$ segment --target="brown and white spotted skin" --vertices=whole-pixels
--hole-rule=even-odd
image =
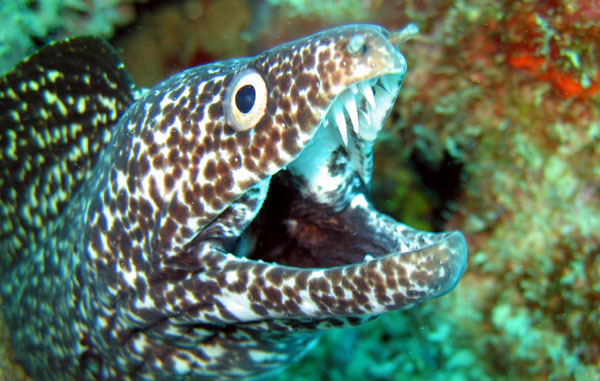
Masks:
[[[2,204],[3,213],[15,222],[3,225],[0,246],[7,251],[2,282],[3,310],[10,326],[15,354],[35,379],[228,379],[256,377],[277,371],[303,355],[318,338],[321,329],[365,322],[384,312],[406,308],[449,292],[463,275],[467,256],[465,240],[459,232],[433,234],[414,230],[375,210],[365,196],[371,179],[372,147],[397,97],[408,65],[397,47],[403,32],[392,33],[371,24],[337,27],[269,50],[255,57],[224,61],[187,70],[144,92],[136,92],[118,60],[110,67],[88,72],[104,58],[91,56],[89,64],[74,65],[78,75],[41,69],[39,54],[64,57],[64,49],[80,44],[73,54],[108,47],[95,39],[66,41],[44,49],[3,79],[0,98],[8,101],[0,109],[6,127],[0,137],[3,159],[18,158],[18,140],[31,128],[40,132],[41,139],[29,149],[29,161],[12,171],[3,171],[2,193],[12,198]],[[59,90],[25,106],[28,92],[49,82]],[[82,148],[53,155],[49,149],[60,137]],[[41,207],[58,192],[62,197],[54,208]],[[36,63],[38,80],[30,80],[30,62]],[[96,83],[96,90],[82,91],[78,85]],[[70,177],[70,168],[78,168],[77,177]],[[78,122],[84,132],[71,132]],[[38,117],[24,118],[36,109]]]

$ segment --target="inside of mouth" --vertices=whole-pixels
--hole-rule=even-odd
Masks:
[[[360,263],[389,254],[408,253],[426,249],[444,240],[450,233],[435,233],[420,231],[395,221],[390,217],[381,213],[374,214],[373,209],[349,206],[341,210],[334,210],[332,206],[316,203],[303,197],[299,191],[297,181],[288,171],[284,170],[275,175],[271,181],[267,197],[260,212],[236,243],[233,252],[249,259],[289,266],[305,268],[327,268]],[[362,192],[357,198],[367,203]]]
[[[382,256],[399,249],[397,237],[382,234],[365,223],[365,218],[358,212],[349,208],[337,212],[327,205],[318,204],[304,198],[298,190],[296,182],[287,171],[282,171],[272,178],[267,198],[260,212],[238,241],[235,251],[251,259],[297,267],[310,268],[325,268],[363,262],[365,258]]]

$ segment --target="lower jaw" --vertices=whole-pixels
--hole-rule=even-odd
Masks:
[[[327,206],[306,202],[282,175],[272,177],[269,194],[260,213],[247,230],[241,241],[253,242],[246,258],[253,260],[253,265],[262,269],[255,273],[269,272],[285,278],[299,280],[293,282],[295,291],[308,300],[302,304],[304,317],[323,318],[335,316],[370,316],[394,310],[410,308],[414,305],[445,294],[455,288],[466,267],[467,252],[465,239],[460,232],[432,233],[415,230],[374,209],[362,193],[355,194],[346,207],[336,213]],[[275,317],[290,318],[289,312],[279,312]],[[316,289],[320,287],[329,291],[321,297]]]

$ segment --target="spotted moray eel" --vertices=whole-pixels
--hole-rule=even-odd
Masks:
[[[222,61],[185,70],[146,90],[136,89],[116,53],[107,43],[91,37],[76,38],[46,46],[0,80],[1,233],[0,238],[3,310],[10,332],[14,354],[34,379],[230,379],[262,377],[277,371],[304,355],[324,329],[359,324],[388,311],[405,309],[448,292],[456,286],[466,266],[467,249],[461,232],[429,233],[415,230],[375,210],[367,197],[372,171],[372,147],[396,99],[408,65],[398,48],[403,31],[393,33],[373,25],[350,25],[330,29],[268,50],[254,57]]]

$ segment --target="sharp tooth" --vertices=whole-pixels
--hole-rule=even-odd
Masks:
[[[360,90],[371,107],[373,109],[375,109],[376,105],[375,104],[375,100],[373,92],[370,85],[369,84],[365,82],[361,82],[360,85]]]
[[[354,98],[350,96],[347,96],[344,100],[344,104],[345,108],[347,111],[349,116],[355,133],[358,133],[359,129],[358,115],[357,110],[356,104]]]
[[[405,252],[409,252],[410,250],[406,244],[403,244],[405,243],[401,241],[400,244],[400,252],[404,253]]]
[[[347,127],[343,110],[340,106],[339,107],[337,101],[335,105],[334,104],[335,110],[334,108],[333,113],[335,120],[335,122],[338,128],[345,146],[347,146],[348,139],[347,132]]]
[[[365,119],[367,128],[369,128],[372,126],[372,122],[370,113],[363,110],[360,111],[360,112],[363,118]]]
[[[391,81],[389,76],[387,75],[385,75],[381,77],[381,82],[384,88],[388,93],[392,93],[395,92],[395,87],[393,81]]]

